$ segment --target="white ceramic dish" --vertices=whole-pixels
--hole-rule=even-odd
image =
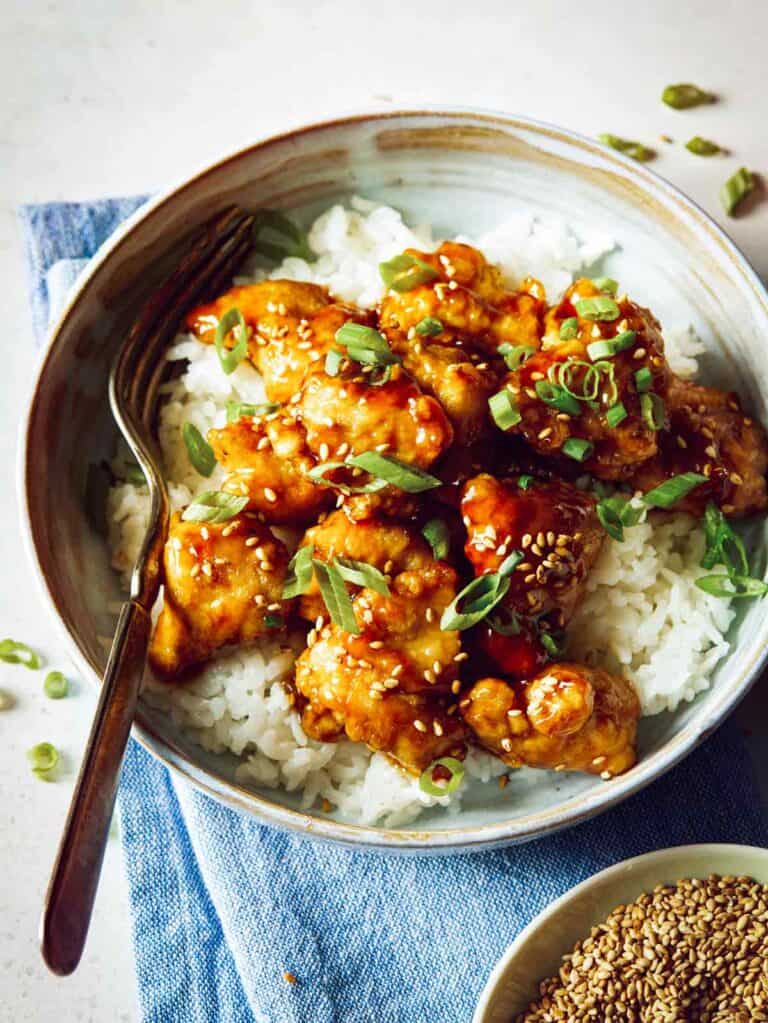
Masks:
[[[119,596],[117,576],[110,570],[107,548],[86,509],[88,468],[113,454],[116,434],[106,403],[106,377],[115,347],[141,302],[199,224],[228,204],[287,209],[306,221],[332,203],[356,193],[394,205],[415,221],[428,219],[439,232],[477,234],[517,208],[606,231],[622,245],[604,268],[662,316],[693,323],[710,348],[703,367],[724,386],[736,386],[756,416],[768,420],[768,297],[746,260],[708,217],[664,180],[604,147],[565,131],[522,119],[489,114],[432,110],[363,116],[307,127],[257,144],[214,165],[140,210],[98,253],[54,328],[41,364],[22,441],[22,513],[28,545],[46,599],[84,676],[97,682],[105,663],[104,637],[110,637],[115,621],[107,609]],[[234,759],[207,754],[177,730],[170,719],[141,704],[134,734],[155,756],[212,796],[283,828],[356,846],[403,851],[465,851],[526,840],[581,821],[638,791],[681,759],[727,715],[757,676],[768,645],[768,602],[749,602],[732,630],[733,652],[717,670],[712,688],[688,706],[642,722],[637,767],[608,783],[584,776],[519,771],[503,793],[494,785],[478,786],[467,795],[460,817],[430,810],[413,827],[396,830],[343,823],[319,812],[301,812],[295,794],[246,788],[234,780]],[[763,550],[762,533],[753,544]]]

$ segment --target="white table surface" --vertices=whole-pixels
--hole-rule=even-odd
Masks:
[[[764,276],[768,277],[768,201],[759,202],[747,217],[728,221],[717,204],[718,185],[741,163],[768,174],[768,131],[765,125],[765,42],[768,37],[768,4],[763,0],[684,0],[617,0],[612,4],[574,4],[569,0],[474,0],[472,4],[283,0],[233,0],[217,6],[204,0],[77,0],[27,0],[22,4],[1,3],[4,30],[0,42],[0,257],[4,338],[0,460],[6,484],[0,492],[0,557],[7,568],[0,594],[0,633],[34,642],[54,667],[67,668],[64,652],[46,619],[20,547],[13,485],[16,433],[34,367],[23,268],[13,209],[22,201],[81,198],[159,190],[221,154],[281,128],[345,111],[436,103],[481,106],[523,113],[594,135],[604,130],[645,141],[661,150],[655,166],[723,222]],[[0,1016],[2,1020],[113,1023],[137,1019],[126,897],[117,839],[111,840],[88,948],[77,975],[64,981],[48,976],[37,954],[36,929],[41,900],[94,700],[93,694],[77,684],[71,699],[53,704],[40,693],[42,676],[0,664],[0,687],[16,695],[16,707],[0,715]],[[66,779],[48,786],[30,776],[23,751],[44,738],[66,751]],[[693,81],[722,95],[720,104],[682,114],[659,103],[660,90],[671,81]],[[750,727],[764,794],[768,794],[768,755],[758,758],[768,736],[763,699],[755,692],[738,714]],[[695,133],[712,138],[732,150],[732,158],[698,159],[679,145]],[[663,132],[675,139],[675,147],[657,141]]]

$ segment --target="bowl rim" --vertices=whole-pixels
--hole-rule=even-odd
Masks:
[[[768,328],[768,293],[750,262],[720,226],[702,208],[659,174],[579,133],[527,117],[486,109],[424,104],[412,108],[344,114],[326,120],[304,123],[240,147],[205,166],[138,207],[102,245],[78,278],[66,302],[49,331],[37,365],[19,435],[17,481],[22,538],[47,610],[79,672],[98,687],[101,677],[58,612],[56,596],[46,576],[35,541],[29,479],[33,470],[30,445],[40,390],[59,339],[77,305],[110,257],[148,220],[168,204],[183,200],[184,192],[203,179],[261,149],[323,131],[360,124],[435,117],[449,121],[475,123],[559,141],[598,158],[646,191],[657,195],[707,233],[750,287]],[[172,750],[147,720],[134,722],[132,736],[161,763],[207,795],[232,808],[246,812],[278,828],[351,847],[394,852],[456,852],[476,851],[527,841],[585,821],[644,788],[673,767],[711,733],[746,694],[768,659],[768,619],[759,631],[766,642],[719,699],[715,698],[706,716],[702,715],[627,773],[554,806],[515,820],[440,829],[394,829],[325,819],[275,803],[247,787],[213,774],[183,753]]]
[[[510,964],[534,933],[543,927],[559,913],[560,909],[579,896],[604,882],[608,882],[636,868],[655,863],[661,873],[665,863],[681,856],[695,856],[699,854],[724,855],[752,854],[755,858],[764,859],[768,875],[768,849],[758,846],[735,843],[693,843],[654,850],[619,861],[586,878],[569,889],[542,909],[515,937],[496,962],[479,997],[471,1023],[485,1023],[484,1015]],[[665,879],[659,875],[656,884],[661,883]],[[686,876],[699,877],[698,872]]]

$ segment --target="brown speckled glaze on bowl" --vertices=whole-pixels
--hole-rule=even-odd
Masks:
[[[410,219],[431,221],[438,232],[475,234],[517,211],[528,210],[585,228],[604,230],[621,244],[621,252],[609,259],[608,269],[665,321],[692,322],[709,345],[702,369],[725,386],[737,386],[756,415],[766,421],[768,297],[743,256],[702,211],[659,177],[587,139],[524,119],[490,114],[434,110],[362,115],[299,129],[254,145],[217,163],[136,213],[99,252],[54,328],[35,384],[21,450],[21,492],[27,541],[46,597],[83,675],[98,682],[115,618],[107,608],[121,596],[96,516],[85,513],[87,467],[113,455],[116,433],[107,408],[107,367],[138,306],[202,222],[232,202],[248,208],[277,207],[297,212],[305,222],[334,202],[356,193],[399,207]],[[136,738],[160,760],[215,798],[278,826],[351,845],[400,851],[464,851],[523,841],[588,818],[633,793],[672,766],[718,724],[744,694],[762,665],[768,632],[768,603],[747,606],[732,631],[732,653],[717,671],[713,687],[679,711],[644,721],[640,740],[641,760],[631,772],[610,782],[543,772],[517,772],[503,793],[494,785],[471,788],[459,816],[429,810],[416,828],[390,829],[350,825],[318,812],[302,812],[291,794],[246,788],[233,780],[234,759],[209,755],[180,734],[170,720],[142,704],[135,727]],[[763,551],[762,531],[754,529],[753,545]]]

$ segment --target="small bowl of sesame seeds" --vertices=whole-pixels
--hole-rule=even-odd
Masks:
[[[768,849],[722,844],[683,846],[653,852],[617,864],[582,882],[550,905],[521,932],[493,970],[475,1011],[472,1023],[585,1023],[695,1020],[704,1023],[738,1023],[768,1019]]]

